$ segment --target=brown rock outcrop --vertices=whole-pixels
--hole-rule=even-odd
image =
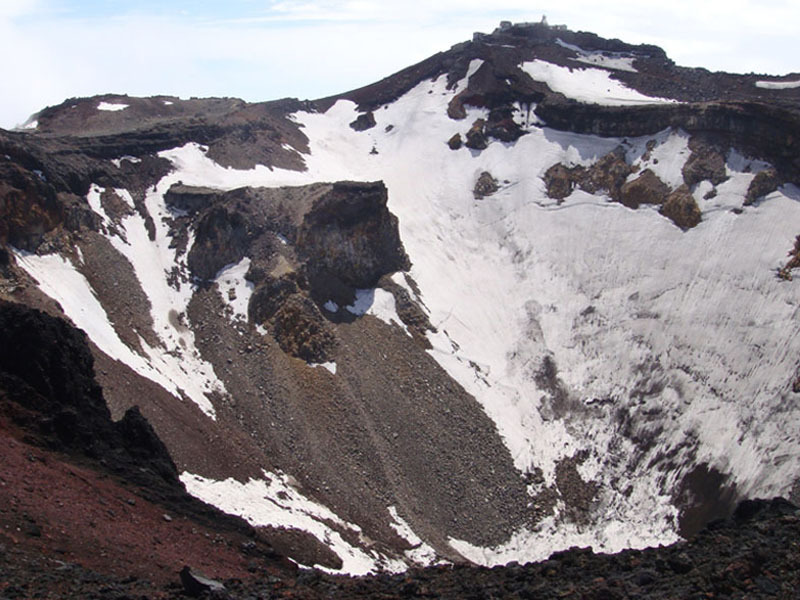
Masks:
[[[456,133],[447,141],[448,145],[451,150],[457,150],[461,148],[463,143],[460,133]]]
[[[624,205],[630,208],[636,209],[642,204],[662,204],[666,198],[670,191],[669,187],[654,174],[650,169],[646,169],[636,178],[623,184],[620,190],[619,201]]]
[[[754,204],[757,200],[772,192],[776,191],[781,182],[781,180],[777,172],[774,168],[769,168],[756,174],[756,175],[749,185],[743,205],[748,206]]]
[[[305,262],[312,293],[317,292],[317,297],[324,298],[324,289],[336,284],[342,284],[353,289],[374,287],[382,275],[409,268],[410,264],[399,236],[397,218],[387,210],[388,193],[383,182],[360,183],[356,182],[340,182],[332,185],[329,191],[316,199],[298,229],[296,246],[299,255]]]
[[[716,185],[721,183],[728,179],[725,163],[725,159],[721,152],[713,145],[694,136],[689,142],[689,146],[692,152],[682,170],[683,179],[687,186],[691,187],[702,181],[707,180]]]
[[[687,185],[683,185],[669,194],[660,211],[665,216],[669,218],[678,226],[685,230],[694,227],[700,223],[702,217],[701,212]]]
[[[543,177],[546,186],[547,194],[550,198],[562,200],[571,194],[574,188],[575,182],[572,176],[572,170],[560,163],[556,163],[547,170]]]
[[[466,135],[466,141],[465,145],[469,148],[477,150],[484,150],[488,145],[488,141],[485,130],[486,123],[484,119],[477,119],[475,121]]]

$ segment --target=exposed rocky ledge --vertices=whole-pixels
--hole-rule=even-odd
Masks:
[[[646,105],[621,107],[592,105],[549,99],[536,107],[535,114],[550,127],[561,130],[611,137],[634,137],[654,134],[670,127],[708,136],[721,145],[738,148],[773,164],[782,178],[789,181],[800,182],[800,116],[797,112],[763,103],[720,102]]]
[[[342,308],[354,302],[356,290],[376,287],[385,275],[409,269],[410,263],[399,236],[397,219],[387,208],[388,193],[383,183],[340,182],[285,188],[245,188],[224,192],[175,184],[166,195],[166,202],[191,214],[176,221],[176,229],[186,228],[193,219],[196,223],[195,241],[188,255],[187,264],[193,276],[209,283],[224,266],[237,263],[247,256],[251,262],[246,278],[255,286],[248,308],[249,321],[266,327],[285,352],[310,362],[326,362],[332,359],[336,341],[329,319],[352,319],[353,313],[321,309],[329,301]]]

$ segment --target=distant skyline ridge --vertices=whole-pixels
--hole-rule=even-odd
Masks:
[[[232,96],[255,102],[285,97],[319,98],[362,86],[472,37],[473,31],[491,32],[501,22],[539,22],[545,14],[548,22],[627,41],[660,45],[678,65],[744,73],[751,72],[779,75],[799,71],[800,42],[794,29],[800,20],[800,4],[775,0],[757,3],[752,0],[654,3],[616,0],[598,5],[587,0],[565,3],[504,0],[489,7],[474,1],[426,3],[412,0],[401,7],[387,2],[334,0],[314,1],[235,0],[223,3],[207,1],[142,2],[53,0],[5,0],[0,7],[0,52],[7,59],[4,73],[10,84],[0,103],[0,127],[9,128],[22,124],[32,113],[70,97],[112,93],[146,96],[162,94],[184,97]]]

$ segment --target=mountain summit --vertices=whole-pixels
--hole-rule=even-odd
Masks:
[[[800,495],[800,326],[796,274],[800,255],[800,76],[758,77],[679,67],[654,45],[632,45],[555,25],[507,23],[367,87],[315,101],[283,100],[253,104],[234,99],[137,98],[114,95],[70,100],[37,113],[26,130],[0,132],[0,225],[2,298],[70,321],[85,332],[109,415],[123,423],[135,405],[163,443],[167,457],[157,456],[189,494],[249,523],[271,546],[301,565],[357,575],[448,563],[501,564],[539,560],[576,545],[609,552],[667,544],[693,536],[711,519],[729,517],[741,499]]]

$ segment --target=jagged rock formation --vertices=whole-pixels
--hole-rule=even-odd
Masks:
[[[798,209],[800,97],[794,90],[764,90],[755,77],[680,68],[654,46],[636,46],[541,24],[504,25],[365,88],[313,102],[286,101],[252,104],[233,99],[188,100],[115,96],[71,100],[41,112],[34,132],[0,132],[0,294],[70,320],[87,331],[117,445],[152,440],[141,414],[163,441],[175,466],[166,479],[254,524],[287,528],[269,531],[273,544],[299,562],[357,574],[445,560],[488,564],[546,558],[553,550],[579,544],[610,550],[670,542],[693,534],[712,518],[729,515],[741,498],[787,494],[800,478],[796,402],[800,352],[794,282]],[[49,440],[82,430],[70,411],[47,425]],[[638,582],[623,577],[618,588],[633,593],[650,575]],[[586,591],[603,595],[613,586],[602,584]],[[113,112],[98,110],[101,101],[122,107]],[[589,557],[573,552],[576,564],[589,565]]]

